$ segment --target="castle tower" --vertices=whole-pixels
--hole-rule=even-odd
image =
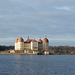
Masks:
[[[43,49],[43,40],[42,42],[41,37],[38,41],[38,48],[39,50]]]
[[[24,50],[24,41],[22,37],[21,36],[18,40],[18,50]]]
[[[45,37],[43,40],[43,50],[48,50],[49,46],[49,42],[47,38]]]
[[[18,37],[15,41],[15,50],[18,50]]]

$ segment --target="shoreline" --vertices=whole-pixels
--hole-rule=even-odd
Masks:
[[[33,55],[35,54],[31,54],[21,53],[0,53],[0,55]]]
[[[33,54],[21,53],[0,53],[0,55],[38,55],[38,54]],[[63,53],[59,54],[61,53],[57,53],[53,54],[48,54],[51,55],[75,55],[75,53],[69,53],[65,54]],[[43,55],[44,54],[40,54],[39,55]]]

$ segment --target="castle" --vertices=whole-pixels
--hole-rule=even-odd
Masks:
[[[18,37],[15,41],[15,51],[19,50],[17,51],[22,50],[28,50],[32,51],[36,50],[34,51],[43,50],[48,50],[49,45],[49,41],[46,37],[42,40],[41,41],[41,37],[38,41],[34,39],[29,39],[29,36],[28,38],[25,42],[24,40],[21,36],[19,39]]]

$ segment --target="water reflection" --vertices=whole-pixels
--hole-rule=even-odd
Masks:
[[[49,58],[41,56],[41,59],[39,55],[38,58],[36,55],[32,56],[33,55],[28,56],[16,55],[15,58],[15,63],[14,67],[16,75],[21,75],[22,73],[26,75],[38,75],[36,74],[43,75],[41,74],[46,75],[47,73],[48,59]],[[43,57],[43,58],[42,59],[42,57]]]
[[[42,56],[38,55],[40,56],[35,55],[31,56],[27,55],[4,55],[0,56],[0,75],[3,75],[4,74],[4,75],[8,73],[8,75],[75,75],[75,60],[74,62],[75,56],[53,56],[55,55],[49,56]],[[1,74],[2,72],[3,74]]]
[[[15,62],[14,67],[15,71],[14,69],[15,72],[13,72],[17,75],[21,75],[21,67],[22,63],[21,59],[21,55],[16,55],[14,56],[16,61]]]

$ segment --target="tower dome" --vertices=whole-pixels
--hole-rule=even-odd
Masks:
[[[17,40],[16,38],[15,43],[18,43],[18,39]]]
[[[42,40],[40,39],[39,38],[38,42],[42,43]]]
[[[18,42],[24,42],[23,38],[21,36],[18,40]]]
[[[44,38],[43,41],[44,43],[48,43],[49,42],[47,38]]]
[[[34,38],[32,41],[33,42],[37,42]]]

